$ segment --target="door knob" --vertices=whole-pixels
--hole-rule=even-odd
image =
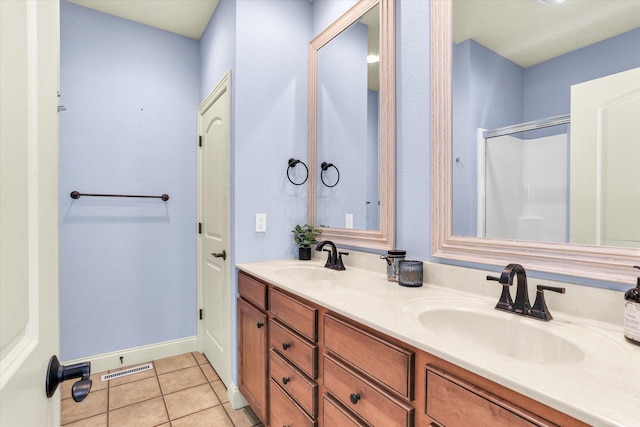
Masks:
[[[60,364],[57,356],[53,355],[49,361],[45,382],[47,397],[51,398],[54,394],[59,384],[67,380],[75,378],[82,378],[72,386],[72,396],[75,402],[80,402],[84,400],[91,390],[92,382],[90,378],[91,370],[91,362],[85,362],[65,366]]]
[[[212,253],[213,256],[217,258],[223,258],[221,259],[226,260],[226,251],[224,250],[220,253]]]
[[[291,344],[286,342],[282,344],[282,347],[284,351],[288,350],[291,346]]]
[[[350,396],[350,400],[352,404],[356,405],[361,398],[361,396],[360,395],[356,393],[352,393]]]

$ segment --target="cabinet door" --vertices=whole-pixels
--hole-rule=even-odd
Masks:
[[[241,298],[238,298],[238,325],[239,389],[254,411],[265,424],[267,417],[267,356],[267,318],[265,314],[252,306]]]

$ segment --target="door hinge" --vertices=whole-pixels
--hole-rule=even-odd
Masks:
[[[199,147],[202,147],[202,138],[201,134],[198,138],[198,143]]]
[[[198,234],[202,234],[202,223],[198,223]]]
[[[203,309],[199,309],[199,319],[202,320],[203,318]]]

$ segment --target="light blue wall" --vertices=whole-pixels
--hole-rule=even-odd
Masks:
[[[342,15],[358,1],[356,0],[314,0],[312,3],[312,33],[313,37],[317,36]]]
[[[530,67],[524,70],[523,107],[524,121],[536,120],[541,118],[570,113],[570,86],[597,78],[635,68],[640,67],[640,28],[620,35]]]
[[[430,84],[429,1],[425,0],[396,1],[396,159],[396,247],[407,250],[407,257],[411,259],[432,260],[430,253],[431,238],[430,225],[430,196],[431,192],[430,165],[431,158],[430,153]]]
[[[200,46],[201,59],[200,64],[200,77],[201,81],[200,90],[200,101],[204,100],[210,92],[216,85],[227,71],[232,70],[232,94],[234,89],[233,78],[234,80],[233,70],[235,66],[236,54],[236,2],[231,0],[220,0],[211,19],[208,24],[199,42]]]
[[[307,66],[308,61],[307,46],[311,36],[311,7],[310,2],[295,0],[264,1],[260,0],[237,1],[235,89],[234,107],[235,125],[233,180],[235,262],[257,261],[298,256],[291,229],[296,225],[306,223],[307,186],[292,185],[286,178],[287,162],[290,157],[307,160],[307,105],[308,101]],[[255,213],[267,213],[267,233],[255,233]]]
[[[197,41],[118,18],[63,1],[61,5],[61,83],[62,103],[68,109],[60,114],[60,255],[61,358],[67,360],[196,335],[195,207],[196,203],[196,110],[199,98],[199,53]],[[145,194],[154,195],[169,194],[171,200],[164,202],[158,199],[82,198],[74,200],[68,196],[72,190],[88,193]]]

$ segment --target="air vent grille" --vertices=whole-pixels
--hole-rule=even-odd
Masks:
[[[153,369],[153,365],[150,363],[135,367],[125,369],[120,371],[107,374],[101,376],[101,381],[108,381],[117,378],[142,372]]]

